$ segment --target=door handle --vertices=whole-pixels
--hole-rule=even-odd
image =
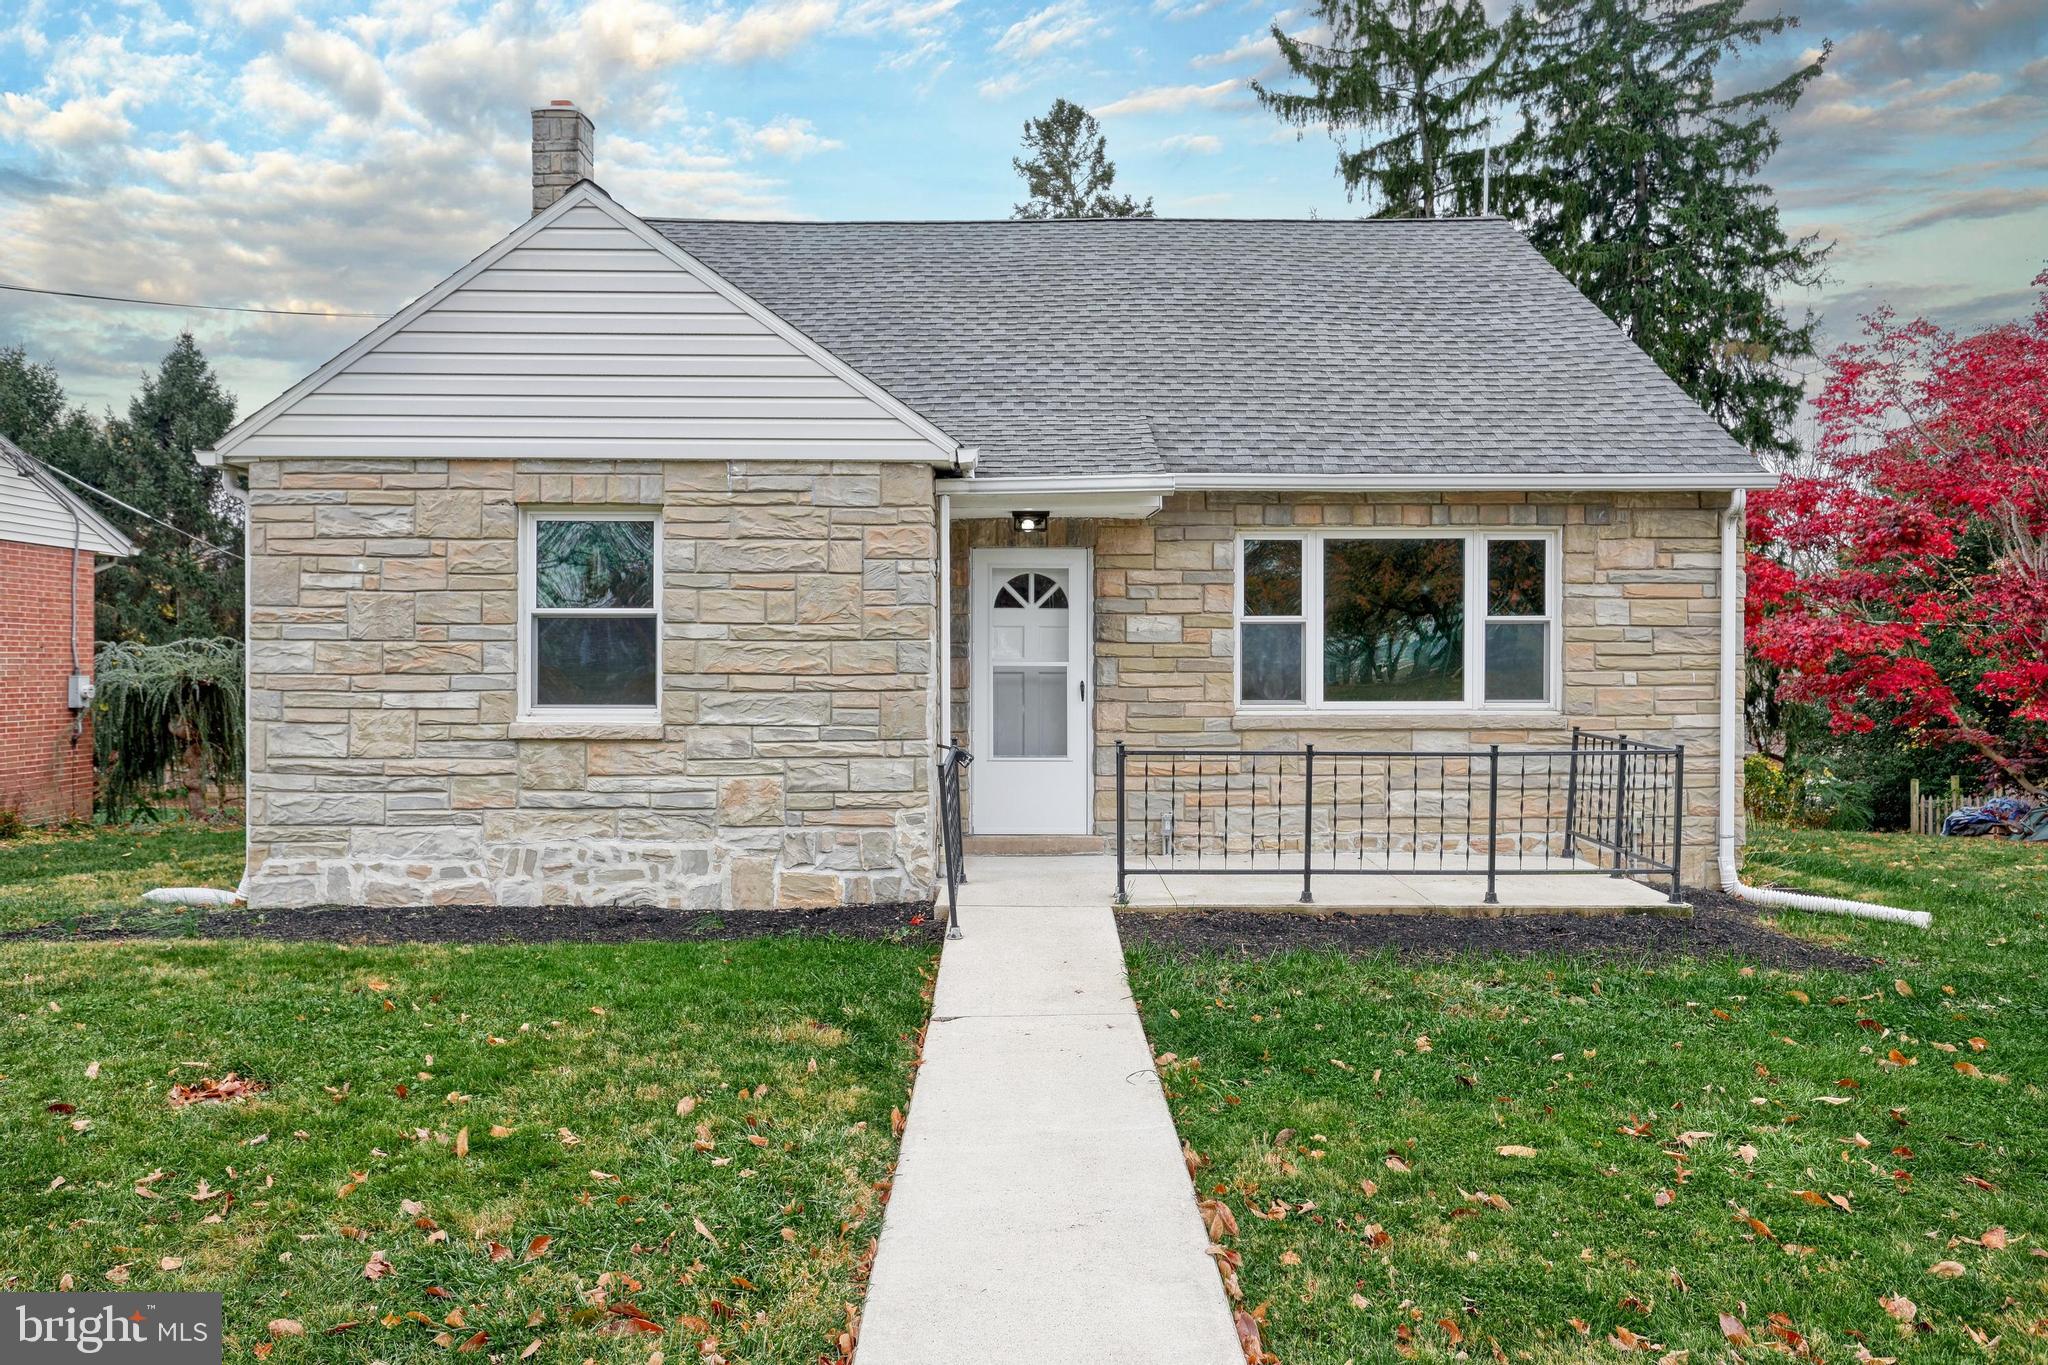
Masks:
[[[1085,678],[1078,680],[1079,698],[1085,702],[1086,698],[1086,683]]]

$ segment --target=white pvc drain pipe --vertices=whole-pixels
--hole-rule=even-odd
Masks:
[[[1737,763],[1743,748],[1739,699],[1742,693],[1743,613],[1739,569],[1744,551],[1745,494],[1738,490],[1722,522],[1721,555],[1721,736],[1719,754],[1718,864],[1723,892],[1758,905],[1851,916],[1929,929],[1932,921],[1930,914],[1862,901],[1747,886],[1738,878],[1735,827]]]

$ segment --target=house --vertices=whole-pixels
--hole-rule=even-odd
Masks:
[[[0,436],[0,582],[7,584],[0,596],[0,809],[29,824],[91,819],[94,801],[94,771],[90,705],[95,641],[94,574],[97,558],[133,555],[134,546],[49,469]]]
[[[1508,809],[1506,751],[1564,786],[1535,797],[1584,825],[1581,844],[1669,828],[1665,858],[1695,884],[1712,869],[1728,517],[1742,490],[1770,482],[1758,465],[1502,221],[717,222],[636,217],[597,187],[591,121],[563,103],[534,111],[534,216],[235,429],[208,455],[247,484],[249,585],[251,902],[645,903],[689,909],[922,899],[934,888],[934,758],[942,738],[971,750],[967,831],[999,847],[1100,849],[1128,815],[1147,849],[1201,847],[1220,819],[1219,852],[1300,846],[1278,805],[1230,828],[1231,804],[1255,790],[1356,850],[1476,850],[1475,811]],[[1647,748],[1605,788],[1569,746],[1626,735]],[[1257,758],[1315,746],[1356,766],[1277,779]],[[1483,840],[1524,860],[1550,844],[1493,830]],[[1218,756],[1177,769],[1142,755],[1180,748]]]

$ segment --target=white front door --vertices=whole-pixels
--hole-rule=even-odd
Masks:
[[[1091,781],[1089,564],[1086,549],[977,549],[972,558],[972,675],[970,686],[972,772],[971,821],[978,834],[1086,834],[1090,831]]]

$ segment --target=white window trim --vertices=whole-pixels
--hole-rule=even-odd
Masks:
[[[535,505],[522,507],[518,546],[518,616],[516,633],[518,693],[518,721],[556,723],[565,725],[658,723],[661,717],[664,676],[663,564],[665,528],[660,507],[608,505]],[[535,671],[532,659],[532,622],[539,609],[536,602],[537,570],[536,526],[540,520],[652,521],[654,526],[651,608],[549,609],[551,615],[636,617],[652,615],[655,625],[655,702],[648,706],[541,706],[534,703]]]
[[[1237,536],[1233,590],[1232,695],[1237,713],[1269,716],[1308,713],[1363,715],[1559,715],[1562,711],[1563,636],[1561,538],[1554,527],[1430,527],[1259,528],[1240,531]],[[1456,700],[1389,702],[1334,702],[1323,699],[1323,541],[1347,539],[1442,539],[1462,542],[1465,592],[1464,697]],[[1241,699],[1246,542],[1295,540],[1302,544],[1302,616],[1252,617],[1253,622],[1303,622],[1303,700],[1249,701]],[[1489,702],[1484,698],[1485,626],[1490,623],[1547,621],[1544,699]],[[1545,544],[1545,617],[1508,617],[1489,615],[1486,588],[1487,544],[1495,540],[1535,540]]]

